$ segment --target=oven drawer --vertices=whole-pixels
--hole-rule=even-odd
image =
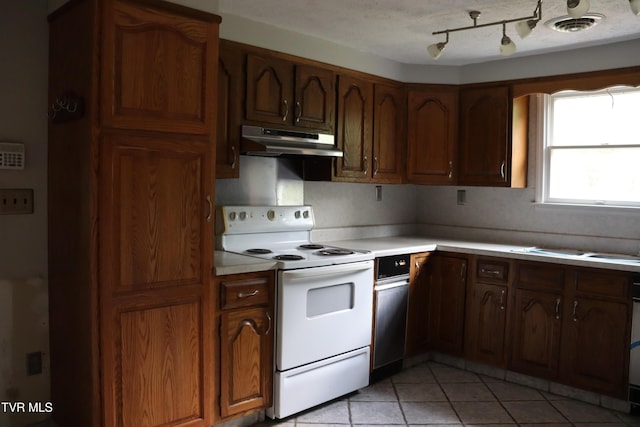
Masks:
[[[245,279],[227,281],[223,280],[221,283],[221,309],[228,309],[266,304],[270,301],[270,282],[269,278],[264,276],[253,277]]]

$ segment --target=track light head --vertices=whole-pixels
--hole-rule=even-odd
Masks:
[[[446,46],[446,43],[442,42],[438,42],[440,43],[433,44],[428,46],[427,50],[430,56],[435,60],[436,60],[440,57]]]
[[[640,16],[640,0],[629,0],[631,10],[636,16]]]
[[[521,21],[515,24],[516,31],[520,37],[522,39],[526,38],[532,31],[536,26],[538,21],[533,19],[532,19],[525,21]]]
[[[581,17],[587,13],[590,7],[589,0],[567,0],[567,12],[569,16],[576,19]]]

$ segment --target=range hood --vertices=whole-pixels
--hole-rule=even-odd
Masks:
[[[241,153],[249,155],[268,156],[293,155],[335,157],[343,157],[343,152],[336,148],[333,135],[308,132],[303,132],[243,125],[242,130]]]

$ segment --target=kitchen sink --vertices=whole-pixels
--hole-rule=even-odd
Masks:
[[[607,253],[589,252],[573,249],[554,248],[534,247],[526,247],[528,248],[517,249],[513,251],[536,254],[566,257],[589,258],[594,259],[613,261],[626,262],[640,263],[640,256]]]

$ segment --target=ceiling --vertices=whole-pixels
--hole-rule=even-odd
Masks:
[[[436,62],[426,53],[426,46],[444,40],[444,35],[431,35],[435,31],[474,25],[467,12],[474,10],[482,12],[478,24],[532,16],[538,0],[219,0],[220,13],[234,15],[312,36],[402,63],[458,66],[501,59],[499,48],[502,32],[501,25],[450,33],[450,42],[440,58]],[[547,21],[567,14],[565,0],[548,0],[543,2],[542,19],[529,37],[521,40],[515,31],[514,24],[507,24],[507,33],[517,45],[517,51],[512,57],[554,52],[635,39],[640,43],[640,18],[631,12],[628,0],[590,0],[591,6],[589,13],[598,13],[605,16],[596,26],[584,31],[573,33],[554,31],[543,24]]]

